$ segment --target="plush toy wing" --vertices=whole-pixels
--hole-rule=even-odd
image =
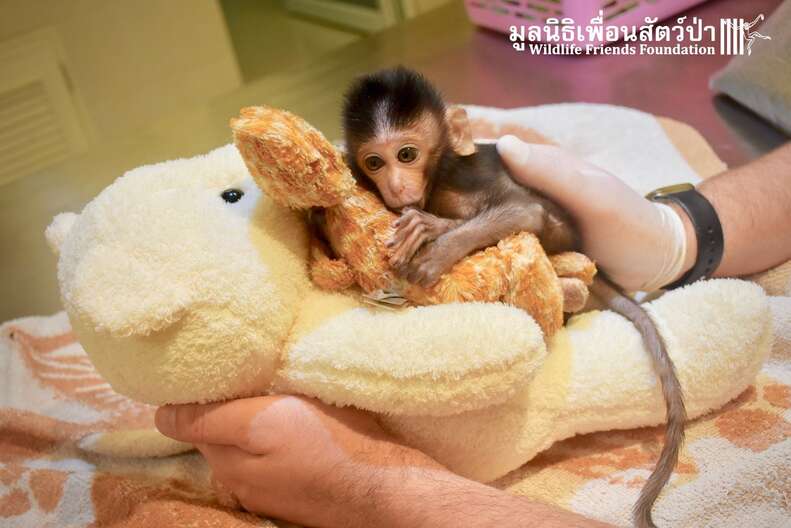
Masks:
[[[408,442],[464,476],[490,482],[517,468],[556,442],[574,435],[609,429],[628,429],[659,424],[665,421],[665,406],[660,387],[639,333],[631,323],[610,311],[593,311],[574,317],[550,340],[548,357],[513,399],[505,404],[447,417],[389,416],[383,419],[384,424]],[[751,384],[772,346],[772,324],[766,295],[756,284],[730,279],[717,279],[697,283],[671,292],[659,299],[644,305],[665,339],[683,388],[689,418],[693,419],[721,406],[735,397]]]
[[[78,445],[81,450],[88,452],[110,457],[123,458],[153,458],[170,456],[188,452],[195,448],[192,444],[177,441],[163,435],[158,430],[153,429],[125,429],[114,431],[92,433],[80,438]]]
[[[277,392],[308,395],[336,405],[349,405],[376,412],[399,415],[447,416],[469,410],[486,408],[508,400],[527,382],[546,356],[546,349],[541,331],[533,319],[522,310],[499,303],[471,303],[413,307],[395,311],[363,307],[351,296],[315,289],[307,294],[273,390]]]
[[[46,231],[49,246],[59,255],[58,270],[63,300],[72,313],[86,324],[100,331],[119,336],[146,335],[166,327],[178,320],[192,301],[192,294],[183,282],[175,280],[167,269],[152,268],[147,260],[156,258],[156,251],[152,251],[160,242],[140,219],[147,217],[147,209],[169,208],[176,197],[152,193],[146,204],[140,205],[129,217],[129,222],[114,232],[119,236],[116,242],[101,243],[112,230],[105,230],[104,226],[113,224],[122,212],[116,207],[105,207],[104,200],[98,199],[91,203],[83,214],[64,213],[57,216]]]

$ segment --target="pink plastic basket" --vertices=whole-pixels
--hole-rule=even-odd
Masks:
[[[510,26],[545,26],[548,18],[572,18],[577,25],[586,25],[602,11],[603,27],[614,25],[642,26],[646,17],[657,18],[661,20],[687,9],[706,0],[465,0],[466,9],[470,19],[474,24],[508,34]]]

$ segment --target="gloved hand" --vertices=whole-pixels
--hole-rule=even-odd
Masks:
[[[695,235],[687,216],[679,209],[649,201],[641,196],[617,177],[555,146],[528,144],[510,135],[499,139],[497,149],[512,177],[521,184],[541,192],[569,212],[576,222],[583,244],[581,251],[594,260],[599,268],[613,281],[628,291],[652,291],[674,281],[692,267],[696,254]]]

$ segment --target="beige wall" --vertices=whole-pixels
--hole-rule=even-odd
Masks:
[[[280,0],[220,0],[243,76],[246,81],[256,79],[275,73],[280,70],[310,66],[322,56],[360,38],[359,34],[347,31],[342,28],[320,23],[316,18],[307,19],[295,16],[286,9]]]
[[[453,0],[405,0],[406,9],[409,15],[414,16],[421,14],[446,4]]]
[[[114,136],[139,127],[161,116],[234,89],[241,84],[241,77],[218,3],[213,0],[0,0],[0,41],[38,29],[50,27],[56,31],[65,53],[66,67],[77,96],[85,110],[89,138]]]

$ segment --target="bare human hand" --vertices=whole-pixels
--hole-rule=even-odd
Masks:
[[[420,452],[405,447],[386,435],[370,414],[348,408],[343,409],[325,405],[315,400],[286,396],[273,396],[235,400],[218,404],[169,406],[160,408],[156,415],[156,425],[163,434],[195,445],[208,461],[215,479],[234,495],[246,510],[315,526],[366,526],[374,512],[367,511],[365,498],[372,499],[387,477],[387,469],[404,472],[417,467],[442,468],[439,464]]]
[[[515,528],[528,525],[539,525],[545,528],[602,527],[606,525],[555,508],[523,499],[455,475],[426,455],[403,445],[383,430],[371,414],[349,408],[336,408],[308,398],[293,396],[266,396],[205,405],[162,406],[156,413],[156,425],[163,434],[182,441],[194,443],[207,460],[217,480],[249,511],[319,528],[346,527],[414,528],[448,526]]]

